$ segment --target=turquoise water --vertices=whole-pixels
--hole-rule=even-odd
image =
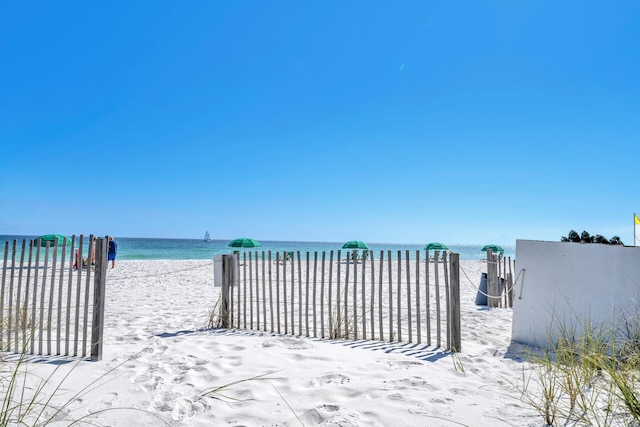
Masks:
[[[235,249],[228,246],[229,240],[213,240],[206,243],[200,239],[144,238],[116,238],[118,245],[117,260],[199,260],[212,259],[213,255],[220,254],[229,254]],[[277,252],[288,251],[300,251],[303,258],[309,251],[312,258],[314,252],[342,250],[341,247],[344,242],[303,242],[281,241],[261,241],[262,247],[247,250],[262,252],[267,251]],[[392,257],[396,257],[398,251],[410,250],[410,257],[415,259],[415,252],[419,250],[424,257],[424,244],[368,243],[369,248],[374,251],[374,257],[378,258],[381,250],[388,251],[392,251]],[[450,250],[460,254],[460,260],[474,260],[486,258],[486,253],[481,251],[482,245],[460,245],[449,245]],[[5,241],[10,241],[10,248],[14,239],[18,240],[19,252],[22,239],[32,239],[36,236],[14,236],[0,235],[1,246],[0,251],[0,256],[4,256]],[[515,257],[515,246],[502,246],[505,250],[505,256]],[[89,236],[84,236],[86,241]]]

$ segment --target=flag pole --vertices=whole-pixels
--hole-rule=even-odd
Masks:
[[[636,244],[636,219],[637,217],[635,212],[634,211],[634,216],[633,220],[634,226],[634,246],[638,246]]]

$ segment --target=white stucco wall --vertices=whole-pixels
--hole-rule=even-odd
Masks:
[[[640,247],[628,247],[603,244],[517,240],[516,245],[516,275],[521,275],[516,284],[513,311],[512,340],[538,346],[546,346],[550,335],[557,335],[559,326],[579,333],[586,321],[598,326],[618,320],[623,316],[636,315],[640,312]]]

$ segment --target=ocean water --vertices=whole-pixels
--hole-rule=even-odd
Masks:
[[[117,260],[199,260],[212,259],[215,254],[228,254],[237,249],[228,246],[229,240],[213,240],[205,243],[202,239],[146,238],[139,238],[115,237],[118,244]],[[257,248],[245,249],[253,252],[257,251],[261,255],[262,251],[272,251],[272,257],[275,258],[275,252],[292,251],[300,251],[303,258],[308,251],[312,259],[315,252],[325,252],[342,250],[343,255],[346,249],[341,249],[344,242],[307,242],[285,241],[260,241],[261,246]],[[421,251],[421,258],[425,255],[424,248],[427,244],[371,243],[366,242],[374,254],[374,258],[378,258],[381,250],[385,251],[385,259],[389,250],[394,258],[398,257],[396,252],[409,250],[411,258],[415,258],[416,251]],[[486,253],[481,250],[483,245],[472,245],[459,244],[448,245],[450,251],[460,254],[460,260],[477,260],[486,258]],[[0,249],[0,256],[4,257],[5,242],[9,242],[10,249],[14,240],[18,240],[18,251],[20,251],[22,239],[34,239],[36,236],[20,236],[0,235],[0,241],[2,245]],[[515,257],[515,246],[500,245],[505,249],[505,257]],[[85,248],[88,237],[85,235]],[[12,257],[10,252],[7,257]]]

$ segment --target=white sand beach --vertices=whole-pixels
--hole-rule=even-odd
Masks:
[[[210,312],[217,300],[220,289],[214,286],[212,261],[119,261],[115,269],[108,269],[103,359],[97,362],[62,363],[54,358],[41,358],[42,362],[28,363],[30,386],[36,385],[36,377],[49,378],[51,386],[60,385],[49,406],[64,408],[54,425],[69,425],[71,420],[107,426],[220,426],[544,426],[543,418],[522,401],[518,385],[522,380],[523,361],[509,351],[512,309],[475,306],[476,287],[487,264],[481,261],[462,261],[461,290],[462,353],[454,354],[420,344],[367,341],[335,341],[253,331],[206,329]]]

